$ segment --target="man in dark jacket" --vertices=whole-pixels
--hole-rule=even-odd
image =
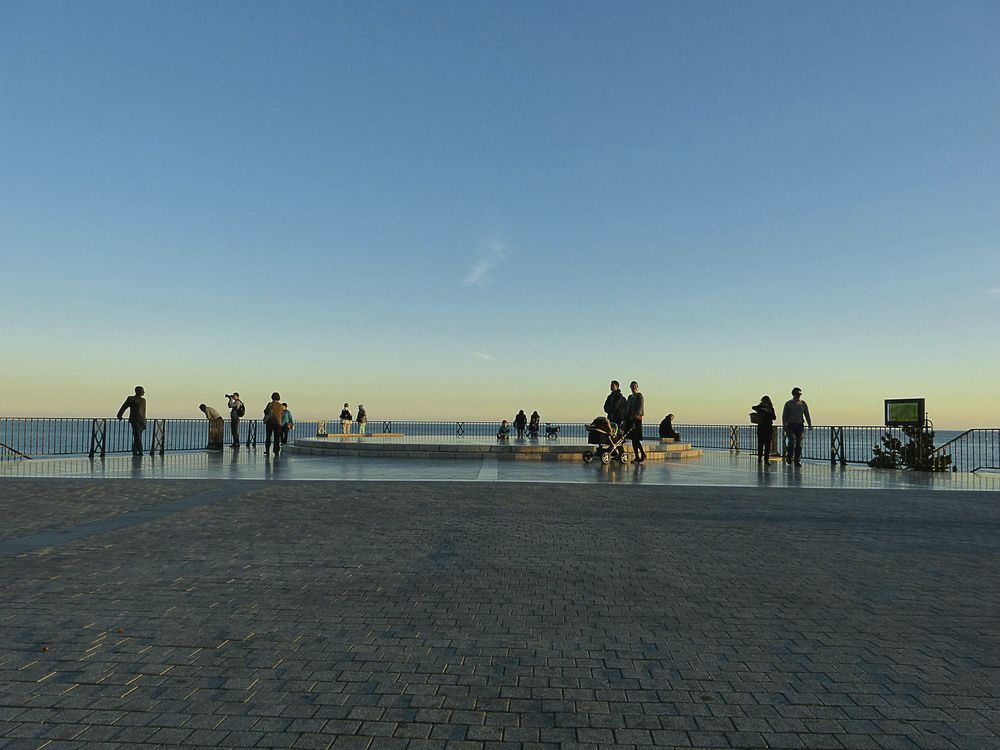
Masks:
[[[610,385],[611,391],[604,403],[604,410],[609,421],[614,425],[621,426],[625,422],[627,404],[625,396],[620,392],[620,385],[617,380],[613,380]]]
[[[142,434],[146,426],[146,403],[144,397],[144,388],[136,385],[134,395],[127,397],[117,414],[117,419],[122,421],[125,410],[129,410],[129,421],[133,435],[132,456],[143,456]]]

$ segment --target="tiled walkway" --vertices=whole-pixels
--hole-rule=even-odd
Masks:
[[[274,459],[193,456],[162,461],[108,460],[105,480],[81,470],[88,462],[37,462],[75,468],[41,473],[49,479],[0,477],[0,748],[275,747],[411,750],[598,750],[603,747],[794,748],[998,748],[1000,738],[1000,493],[875,488],[870,482],[831,489],[829,466],[773,471],[772,486],[759,486],[755,467],[716,464],[607,468],[524,462],[448,462],[471,481],[378,480],[376,461],[357,467],[289,456]],[[434,474],[443,467],[415,461],[399,472]],[[368,481],[309,481],[311,473],[344,480],[354,471]],[[533,482],[530,472],[560,471],[557,481]],[[252,481],[285,476],[303,481]],[[519,482],[496,481],[511,471]]]

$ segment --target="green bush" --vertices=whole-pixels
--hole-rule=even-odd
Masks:
[[[934,455],[934,433],[932,429],[925,430],[915,427],[903,427],[902,432],[909,442],[904,442],[888,431],[881,437],[881,446],[877,445],[873,447],[873,459],[868,462],[872,468],[905,469],[936,472],[947,471],[953,459],[949,454]]]

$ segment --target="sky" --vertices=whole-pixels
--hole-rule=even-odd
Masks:
[[[0,4],[0,258],[3,267],[1,416],[111,416],[136,383],[145,386],[150,417],[199,417],[198,403],[224,407],[224,394],[238,389],[253,410],[277,389],[301,419],[336,417],[343,403],[364,404],[372,419],[498,419],[538,409],[545,421],[586,421],[600,413],[609,380],[639,381],[650,422],[672,411],[678,423],[746,423],[749,407],[765,392],[780,404],[799,385],[817,424],[879,424],[884,398],[923,396],[936,427],[951,429],[1000,425],[1000,44],[1000,5],[995,2],[375,2],[78,2],[6,0]]]

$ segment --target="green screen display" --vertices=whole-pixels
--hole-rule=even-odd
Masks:
[[[897,425],[903,425],[922,426],[924,419],[924,399],[914,398],[916,399],[886,399],[885,404],[885,422],[886,426]]]

